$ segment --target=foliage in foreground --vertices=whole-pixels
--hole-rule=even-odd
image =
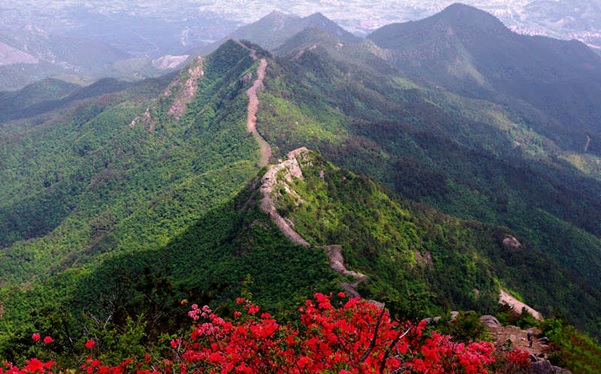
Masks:
[[[596,340],[577,330],[574,326],[567,324],[560,319],[556,318],[552,318],[545,321],[541,326],[544,333],[552,342],[553,353],[550,356],[550,361],[555,365],[567,368],[575,373],[597,373],[601,372],[601,347]]]
[[[77,370],[89,373],[121,373],[125,372],[152,373],[166,372],[247,373],[277,372],[282,373],[311,373],[315,372],[338,373],[390,373],[394,372],[433,373],[453,372],[458,373],[525,373],[529,364],[528,353],[516,350],[508,352],[497,351],[492,343],[483,341],[464,343],[453,342],[449,336],[426,331],[424,322],[417,324],[392,320],[387,311],[359,298],[348,299],[342,292],[335,297],[317,293],[314,300],[307,300],[300,310],[300,327],[280,324],[267,313],[260,313],[260,308],[242,297],[236,301],[244,307],[244,313],[234,312],[234,320],[225,320],[214,313],[208,306],[200,307],[194,304],[188,314],[195,322],[187,338],[173,338],[163,358],[146,355],[128,358],[117,364],[104,362],[102,353],[94,340],[88,340],[84,345],[87,351]],[[68,370],[50,360],[44,361],[32,357],[22,369],[7,362],[0,366],[0,374],[59,372]],[[55,342],[47,335],[43,340],[38,332],[31,337],[40,344],[50,345]]]

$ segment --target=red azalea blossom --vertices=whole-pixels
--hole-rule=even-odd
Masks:
[[[39,341],[41,339],[41,335],[39,333],[36,333],[32,334],[32,340],[35,342]]]
[[[50,344],[54,342],[53,338],[49,336],[46,336],[43,340],[44,343],[46,344]]]
[[[172,339],[170,343],[172,348],[176,349],[180,346],[181,342],[181,339]]]
[[[290,373],[295,374],[321,372],[342,373],[390,373],[394,372],[441,373],[453,372],[480,374],[496,372],[526,373],[529,365],[528,353],[522,351],[498,352],[490,342],[455,343],[450,337],[433,332],[426,332],[424,323],[415,324],[393,320],[387,311],[359,298],[350,298],[341,306],[335,306],[347,296],[340,292],[333,301],[331,295],[315,294],[315,300],[308,300],[300,310],[301,329],[292,324],[282,326],[266,311],[258,315],[259,307],[244,299],[236,300],[247,313],[242,319],[242,312],[234,311],[234,321],[224,320],[205,306],[192,305],[190,315],[196,321],[188,338],[170,340],[172,356],[159,359],[146,354],[138,359],[129,358],[115,366],[108,365],[91,355],[81,367],[82,372],[92,374],[136,372],[142,374],[167,373]],[[6,370],[0,367],[0,374],[14,374],[44,372],[55,365],[51,360],[45,363],[32,357],[21,370],[11,364],[3,363]],[[96,344],[90,338],[84,345],[91,350]],[[54,340],[48,336],[43,340],[47,345]],[[57,373],[68,368],[57,368]]]

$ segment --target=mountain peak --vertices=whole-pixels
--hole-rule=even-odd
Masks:
[[[294,16],[283,12],[279,10],[274,10],[268,14],[260,19],[259,21],[264,20],[277,20],[286,19],[299,18],[296,16]]]
[[[457,38],[464,40],[482,39],[489,36],[493,38],[505,37],[512,32],[498,19],[489,13],[465,4],[455,3],[436,14],[422,20],[386,25],[367,36],[382,48],[396,48],[412,44],[414,39],[424,39],[425,35],[429,35],[431,43],[441,38],[450,39]]]
[[[462,3],[454,3],[448,6],[442,11],[439,13],[452,12],[483,12],[483,11],[479,9],[469,5]]]
[[[317,12],[305,17],[305,19],[309,20],[322,20],[332,22],[332,21],[320,12]]]
[[[472,6],[460,3],[453,3],[439,13],[429,18],[431,20],[448,23],[451,25],[459,27],[465,27],[471,29],[475,27],[479,29],[483,29],[497,32],[501,30],[508,30],[504,24],[501,21],[491,14]]]

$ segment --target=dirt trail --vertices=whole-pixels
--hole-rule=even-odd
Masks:
[[[262,58],[257,69],[257,78],[252,85],[247,91],[247,96],[249,97],[247,123],[247,129],[255,138],[260,145],[261,155],[261,159],[259,165],[261,167],[268,165],[272,155],[271,147],[263,137],[257,132],[256,123],[257,120],[256,115],[258,111],[259,101],[257,94],[258,89],[262,86],[267,66],[267,59]],[[251,57],[257,52],[251,50]]]
[[[296,244],[307,247],[311,245],[305,240],[291,226],[277,211],[272,194],[278,184],[277,177],[280,171],[286,171],[292,175],[302,178],[302,173],[298,162],[297,157],[308,150],[304,147],[291,152],[287,156],[287,160],[275,165],[271,165],[261,180],[261,190],[263,197],[261,204],[261,209],[268,214],[274,222],[287,238]]]
[[[544,344],[538,338],[543,336],[541,330],[537,328],[532,328],[527,330],[523,330],[516,326],[500,326],[494,327],[488,326],[489,330],[493,337],[493,343],[498,347],[504,345],[507,341],[511,341],[513,347],[523,350],[532,354],[535,356],[543,355],[547,353],[549,349],[548,345]],[[532,347],[529,346],[528,333],[530,333],[533,344]]]
[[[278,191],[282,190],[286,193],[300,198],[288,183],[292,183],[295,178],[303,179],[304,178],[301,168],[301,163],[305,155],[309,152],[307,148],[303,147],[292,151],[287,155],[287,159],[275,165],[271,165],[261,180],[261,191],[263,195],[261,203],[261,209],[266,212],[286,237],[294,243],[308,248],[312,246],[304,238],[293,229],[293,223],[281,216],[277,211],[275,202],[274,191]],[[356,281],[353,283],[340,283],[341,287],[351,296],[360,296],[356,289],[359,284],[367,279],[366,275],[353,271],[351,271],[346,268],[341,245],[329,245],[315,248],[323,248],[326,252],[330,260],[330,267],[337,272],[345,276],[351,276]],[[282,173],[282,178],[278,181],[278,175]]]

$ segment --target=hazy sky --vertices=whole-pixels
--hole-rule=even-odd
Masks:
[[[0,0],[0,21],[4,26],[38,22],[43,19],[45,26],[58,28],[74,24],[77,20],[69,19],[69,9],[85,7],[91,12],[111,16],[123,14],[146,17],[150,16],[173,22],[185,19],[193,19],[209,17],[232,20],[239,24],[253,22],[274,10],[278,10],[303,16],[319,11],[351,32],[362,33],[389,23],[421,19],[437,12],[456,1],[450,0],[227,0],[24,0]],[[538,33],[556,37],[585,39],[591,36],[584,33],[601,31],[601,0],[461,0],[460,2],[475,6],[495,15],[508,25],[521,32]]]

